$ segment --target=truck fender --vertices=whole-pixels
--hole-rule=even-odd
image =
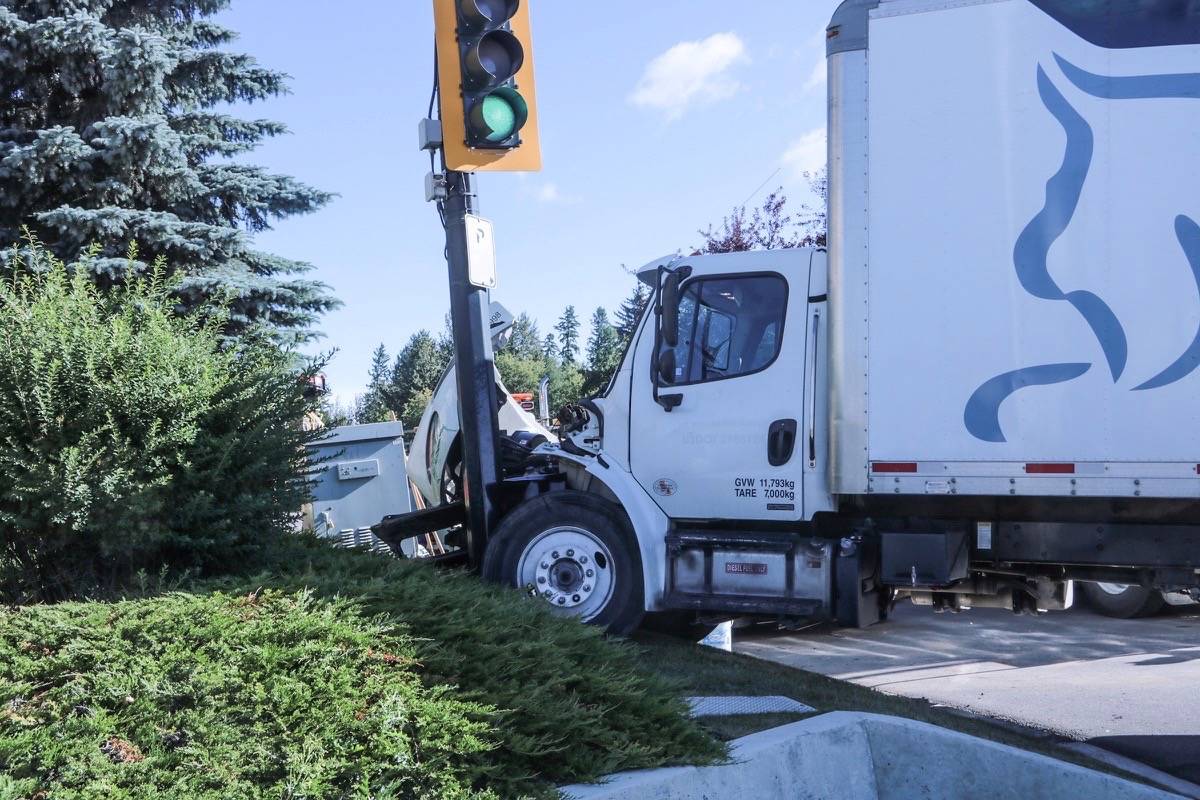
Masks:
[[[666,550],[665,539],[669,525],[669,519],[630,474],[599,456],[568,453],[556,445],[548,444],[540,447],[535,452],[557,458],[568,481],[570,488],[599,494],[616,503],[623,509],[631,523],[638,542],[643,570],[645,611],[661,611],[666,581]]]

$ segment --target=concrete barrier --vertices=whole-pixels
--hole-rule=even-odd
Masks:
[[[563,786],[563,794],[573,800],[693,800],[743,797],[758,800],[930,800],[948,798],[999,800],[1060,800],[1077,797],[1093,800],[1159,800],[1178,796],[1037,754],[930,725],[896,717],[852,712],[833,712],[738,739],[731,746],[732,763],[708,767],[679,767],[619,773],[603,784]]]

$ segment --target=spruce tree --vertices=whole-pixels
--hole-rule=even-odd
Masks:
[[[579,352],[578,341],[580,324],[574,306],[570,305],[566,309],[556,324],[555,329],[558,335],[558,352],[564,365],[574,363]]]
[[[629,296],[623,301],[615,313],[615,328],[622,343],[629,341],[632,337],[643,312],[649,299],[649,289],[638,280]]]
[[[544,359],[548,362],[552,362],[557,359],[558,351],[557,339],[553,333],[549,333],[544,336],[542,347],[542,352]]]
[[[241,119],[220,110],[224,104],[256,101],[286,93],[286,75],[260,66],[253,57],[227,49],[237,35],[211,20],[230,0],[1,0],[0,19],[0,248],[21,243],[25,227],[58,255],[68,259],[96,244],[100,256],[88,262],[101,288],[125,282],[131,262],[124,257],[131,243],[137,246],[136,271],[160,256],[183,277],[176,294],[186,309],[217,296],[230,307],[229,333],[236,333],[252,323],[263,324],[290,338],[306,336],[319,314],[337,305],[323,284],[302,278],[309,265],[253,249],[252,234],[268,229],[273,221],[316,210],[331,196],[240,159],[265,139],[286,132],[280,122]]]
[[[385,346],[381,343],[373,352],[371,365],[369,369],[367,390],[358,400],[355,416],[358,424],[388,421],[390,417],[390,411],[388,400],[391,379],[389,359]]]
[[[585,394],[593,394],[603,389],[618,366],[621,357],[622,343],[617,331],[610,322],[605,308],[600,307],[595,310],[591,320],[592,331],[587,344],[585,374],[583,389]]]

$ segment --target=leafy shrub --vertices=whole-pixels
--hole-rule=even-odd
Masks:
[[[206,570],[218,564],[246,564],[265,540],[285,529],[305,496],[303,444],[312,438],[298,426],[308,404],[288,354],[250,335],[233,344],[222,341],[220,313],[183,317],[174,312],[168,286],[155,274],[103,292],[93,286],[85,261],[67,267],[33,246],[25,250],[23,267],[0,285],[0,600],[57,599],[97,588],[118,586],[140,569]]]
[[[63,800],[224,800],[228,798],[451,798],[471,796],[463,764],[489,751],[489,708],[454,697],[448,690],[425,688],[416,675],[414,641],[391,625],[366,619],[346,602],[316,601],[310,595],[267,592],[237,597],[173,595],[118,603],[68,603],[0,612],[0,800],[35,797]]]
[[[597,629],[552,615],[548,609],[510,589],[484,584],[471,576],[367,553],[336,549],[303,537],[285,539],[275,559],[279,567],[251,579],[225,579],[197,586],[244,593],[264,586],[289,592],[312,591],[317,597],[350,597],[368,613],[380,615],[409,629],[426,686],[454,685],[459,697],[498,707],[494,723],[496,748],[463,755],[459,765],[474,787],[494,790],[500,797],[553,796],[552,785],[595,780],[613,771],[687,763],[710,763],[725,756],[724,747],[690,719],[678,689],[640,667],[635,646],[605,638]]]

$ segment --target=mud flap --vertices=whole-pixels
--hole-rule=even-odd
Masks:
[[[879,583],[879,570],[880,556],[877,542],[856,535],[844,538],[840,541],[835,570],[835,611],[838,624],[845,627],[864,628],[881,621],[886,589]]]

